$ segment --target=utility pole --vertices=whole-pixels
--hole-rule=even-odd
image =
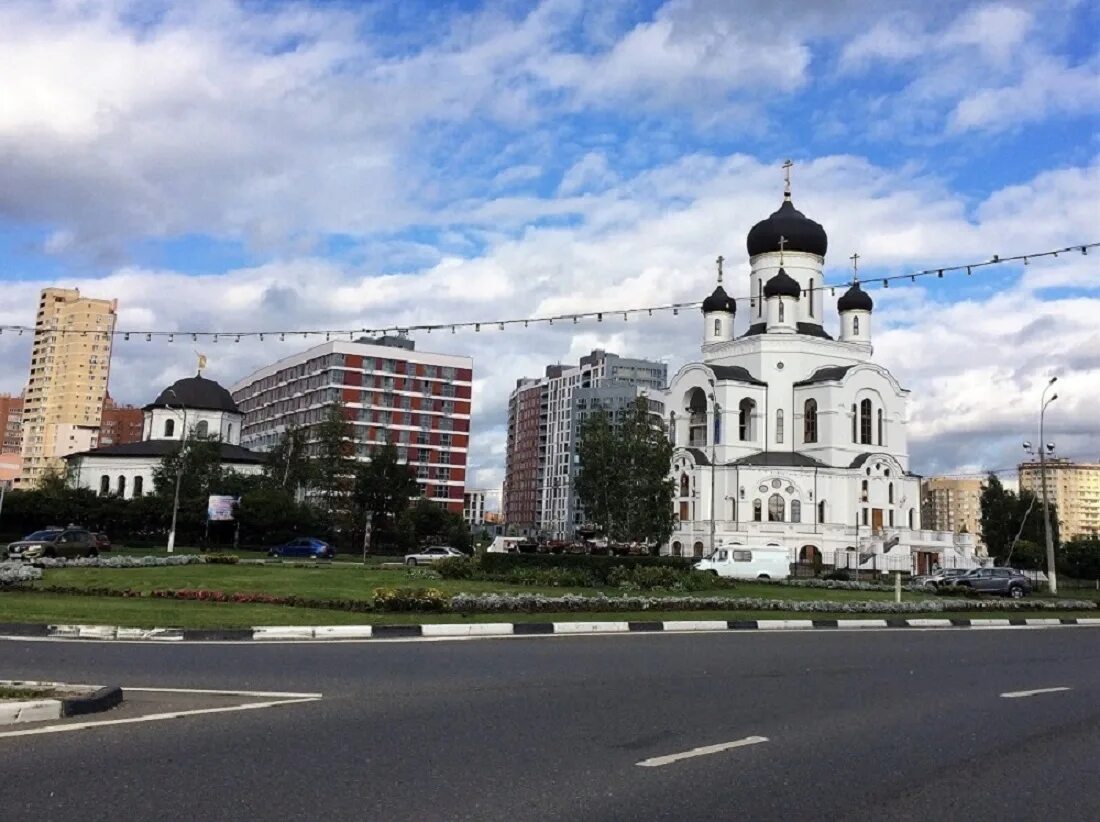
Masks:
[[[187,435],[186,416],[187,408],[181,404],[182,418],[181,445],[178,453],[171,523],[167,546],[167,553],[174,553],[179,503],[180,489]],[[170,388],[166,391],[172,393],[179,400],[178,396],[174,390]]]
[[[1051,595],[1057,595],[1057,586],[1056,563],[1049,509],[1046,470],[1046,444],[1044,438],[1044,429],[1045,413],[1047,406],[1059,397],[1056,393],[1046,400],[1046,392],[1057,381],[1057,377],[1052,377],[1043,391],[1040,418],[1039,441],[1038,445],[1039,449],[1041,481],[1043,502],[1047,569],[1049,591]]]

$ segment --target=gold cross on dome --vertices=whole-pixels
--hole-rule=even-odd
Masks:
[[[724,257],[721,255],[719,255],[716,260],[717,265],[718,279],[718,284],[721,285],[723,277],[723,267]]]
[[[780,254],[780,265],[783,266],[783,254],[785,247],[785,245],[789,242],[785,236],[779,235],[778,242]]]
[[[782,165],[785,176],[785,197],[789,198],[791,194],[791,169],[793,166],[792,160],[786,159]]]
[[[860,256],[857,251],[848,259],[852,260],[853,266],[853,275],[854,281],[859,282],[858,265],[858,260]]]

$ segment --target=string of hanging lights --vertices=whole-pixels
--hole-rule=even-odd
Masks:
[[[581,312],[569,312],[557,315],[485,321],[446,322],[369,328],[218,331],[200,330],[136,330],[68,328],[48,328],[36,329],[54,334],[78,334],[82,336],[110,334],[125,341],[162,339],[170,343],[181,341],[239,342],[243,340],[274,341],[321,338],[325,340],[396,334],[444,332],[455,333],[460,330],[482,331],[495,328],[502,331],[511,326],[528,328],[531,324],[560,325],[574,325],[582,321],[629,320],[631,315],[648,317],[657,312],[670,312],[677,316],[681,310],[700,308],[702,300],[640,307]],[[978,269],[1018,262],[1028,265],[1033,261],[1073,253],[1086,255],[1100,244],[1095,242],[1068,246],[1052,250],[1007,256],[994,255],[987,260],[873,278],[858,277],[841,283],[826,283],[803,291],[803,297],[815,291],[828,291],[832,297],[841,289],[857,284],[861,287],[877,285],[888,290],[891,282],[908,280],[914,283],[920,278],[933,277],[941,280],[945,274],[965,271],[969,277]],[[36,327],[23,325],[0,325],[0,333],[35,333]],[[752,302],[753,296],[731,298],[736,302]]]

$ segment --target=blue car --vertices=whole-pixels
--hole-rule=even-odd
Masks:
[[[273,557],[297,557],[319,559],[332,559],[336,553],[333,546],[319,539],[306,537],[294,539],[284,544],[271,548],[268,553]]]

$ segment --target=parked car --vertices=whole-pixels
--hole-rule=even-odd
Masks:
[[[912,579],[911,584],[915,586],[921,586],[929,590],[935,590],[942,585],[948,584],[954,579],[967,573],[969,569],[954,568],[950,569],[942,569],[931,574],[925,575],[917,576]]]
[[[96,545],[98,551],[109,551],[113,548],[107,534],[103,533],[95,533]]]
[[[23,539],[9,544],[6,553],[8,559],[36,560],[45,557],[93,557],[99,555],[95,534],[84,529],[74,528],[63,529],[46,529],[32,533]]]
[[[422,550],[419,552],[407,554],[404,559],[405,565],[414,566],[420,564],[429,564],[444,559],[466,557],[464,553],[452,547],[446,546],[433,546]]]
[[[1032,588],[1030,580],[1016,569],[1001,567],[973,569],[950,580],[946,586],[955,588],[967,587],[979,592],[994,594],[1016,598],[1022,598],[1031,592]]]
[[[293,539],[281,545],[270,548],[268,554],[273,557],[299,557],[319,559],[332,559],[335,554],[335,548],[330,544],[320,539],[306,537]]]

